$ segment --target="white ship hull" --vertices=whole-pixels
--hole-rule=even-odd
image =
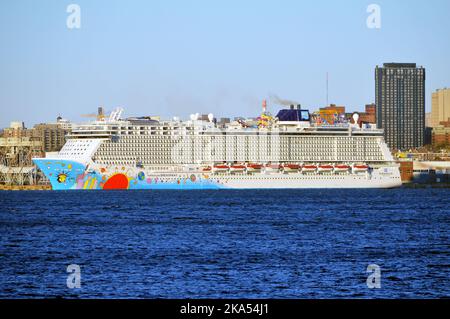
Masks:
[[[35,159],[36,164],[49,178],[54,190],[65,190],[82,189],[86,190],[105,189],[237,189],[307,189],[322,188],[326,189],[337,188],[392,188],[401,186],[401,180],[398,166],[375,168],[369,172],[356,174],[327,174],[294,172],[296,173],[268,173],[264,172],[256,173],[208,173],[199,171],[183,172],[157,172],[140,168],[126,166],[118,167],[105,167],[97,165],[93,165],[88,168],[79,162],[56,159]]]
[[[355,174],[332,174],[290,173],[286,174],[282,173],[259,174],[236,176],[229,175],[225,176],[221,176],[217,179],[225,188],[240,189],[294,189],[299,188],[304,189],[325,188],[323,189],[342,188],[391,188],[400,187],[402,184],[399,169],[396,167],[384,167],[375,169],[371,172]],[[217,177],[210,177],[214,179]]]
[[[225,178],[223,184],[225,188],[240,189],[323,189],[344,188],[348,189],[361,188],[391,188],[400,187],[402,184],[399,174],[397,177],[391,176],[380,176],[374,175],[370,176],[362,175],[344,175],[340,176],[336,175],[321,176],[317,175],[313,176],[309,175],[288,176],[281,174],[282,175],[260,176],[254,176],[250,179],[242,178]]]

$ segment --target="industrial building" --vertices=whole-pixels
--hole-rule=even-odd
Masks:
[[[26,129],[24,122],[11,122],[10,127],[4,129],[0,137],[0,184],[13,185],[30,185],[47,182],[43,174],[37,171],[31,160],[34,157],[45,157],[45,153],[59,151],[65,143],[65,137],[71,130],[71,123],[58,117],[57,122],[48,124],[39,124],[30,129]]]

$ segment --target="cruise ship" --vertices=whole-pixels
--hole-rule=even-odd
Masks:
[[[110,115],[98,118],[92,122],[75,126],[60,152],[55,155],[42,158],[33,158],[34,162],[49,180],[53,190],[171,189],[286,189],[309,188],[391,188],[402,186],[399,170],[383,138],[383,132],[372,125],[361,125],[348,123],[320,124],[314,122],[309,111],[293,105],[280,110],[276,116],[270,115],[263,103],[263,110],[259,118],[218,122],[211,113],[205,118],[193,113],[189,120],[182,121],[178,118],[163,120],[153,117],[134,117],[122,119],[123,108],[116,108]],[[358,122],[356,115],[353,122]]]

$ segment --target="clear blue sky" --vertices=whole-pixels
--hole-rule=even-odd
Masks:
[[[305,108],[316,109],[326,104],[325,79],[329,71],[329,102],[344,105],[350,110],[363,110],[363,105],[374,101],[374,67],[385,62],[415,62],[427,68],[427,110],[430,109],[432,90],[450,85],[450,0],[387,0],[243,1],[194,1],[32,0],[3,0],[0,4],[0,127],[8,126],[11,120],[24,120],[28,127],[38,122],[52,121],[58,114],[75,121],[81,121],[80,114],[94,112],[100,104],[108,110],[123,105],[126,115],[161,115],[168,118],[175,115],[185,117],[194,112],[204,113],[211,112],[218,116],[255,116],[260,110],[261,100],[272,94],[301,103]],[[66,28],[66,6],[75,2],[81,6],[81,30]],[[370,29],[366,27],[367,7],[371,2],[381,6],[381,29]]]

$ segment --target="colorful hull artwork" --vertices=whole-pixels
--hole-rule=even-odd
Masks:
[[[240,174],[229,174],[205,172],[185,172],[181,173],[171,172],[147,172],[143,169],[127,166],[87,166],[74,160],[41,158],[33,160],[41,171],[45,174],[50,181],[53,190],[86,190],[167,189],[181,190],[200,189],[283,189],[306,188],[392,188],[401,186],[401,180],[398,168],[390,167],[379,168],[374,171],[355,174],[317,174],[313,177],[308,173],[301,174],[297,171],[284,174],[280,172],[264,174],[260,173]]]
[[[215,180],[211,179],[205,174],[188,174],[168,177],[147,175],[143,170],[135,170],[128,167],[121,166],[109,168],[87,169],[85,165],[76,161],[56,159],[33,159],[34,162],[50,181],[53,190],[98,190],[102,189],[107,190],[144,189],[212,189],[229,188]]]

